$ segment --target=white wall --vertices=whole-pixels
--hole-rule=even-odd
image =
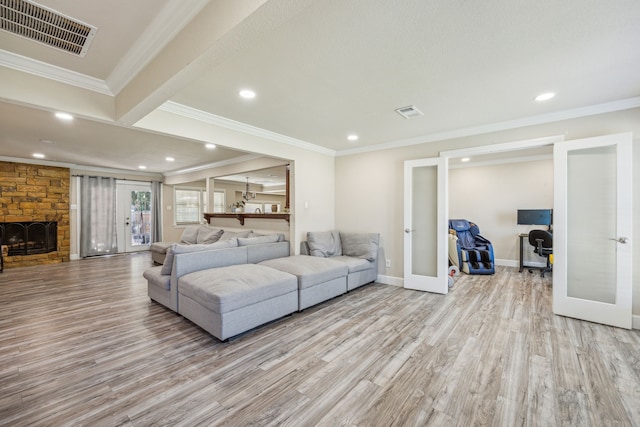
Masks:
[[[512,163],[474,167],[472,158],[469,167],[451,169],[449,173],[449,217],[472,220],[480,227],[481,234],[492,242],[497,263],[501,265],[517,266],[519,258],[519,243],[518,234],[527,232],[531,229],[541,227],[517,225],[517,209],[553,209],[553,159],[524,162],[520,161]],[[525,242],[524,252],[526,264],[545,261],[533,254],[527,240]]]

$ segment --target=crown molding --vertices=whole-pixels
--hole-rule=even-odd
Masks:
[[[12,69],[56,81],[103,94],[113,96],[113,93],[107,85],[105,81],[79,73],[53,65],[49,64],[3,50],[0,50],[0,65]]]
[[[30,164],[55,167],[66,168],[77,171],[86,171],[109,174],[112,175],[120,175],[139,176],[152,179],[162,180],[162,175],[157,173],[149,172],[144,172],[133,170],[99,167],[84,165],[47,160],[2,156],[1,156],[0,157],[0,161],[14,163]]]
[[[246,162],[264,157],[263,155],[255,154],[248,154],[242,156],[234,157],[234,158],[212,163],[189,168],[182,169],[163,173],[163,176],[168,177],[181,175],[219,167]]]
[[[217,126],[235,131],[270,140],[282,143],[305,150],[312,151],[335,157],[337,151],[300,140],[250,125],[222,117],[200,110],[170,101],[168,101],[157,108],[160,110]]]
[[[106,79],[107,86],[111,88],[114,94],[118,94],[185,26],[208,4],[210,0],[191,0],[187,2],[168,2],[153,21],[136,41]]]
[[[106,80],[103,80],[6,51],[0,49],[0,65],[19,71],[111,96],[115,96],[122,89],[171,41],[209,1],[207,0],[192,0],[188,2],[170,2],[163,8],[155,19],[128,51],[111,73]]]
[[[517,119],[450,131],[431,134],[374,145],[337,151],[336,157],[346,156],[350,155],[404,147],[439,141],[495,132],[541,124],[607,113],[640,107],[640,96],[626,99],[584,107]]]

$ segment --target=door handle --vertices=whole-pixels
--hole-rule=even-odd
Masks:
[[[413,232],[411,231],[415,231],[415,230],[407,228],[403,231],[406,233],[408,233],[406,234]]]
[[[622,244],[627,244],[629,240],[627,237],[622,237],[618,238],[611,238],[608,240],[612,240]]]

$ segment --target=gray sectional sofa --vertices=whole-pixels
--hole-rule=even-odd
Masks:
[[[308,233],[308,240],[302,244],[302,255],[289,256],[289,242],[258,243],[243,246],[210,248],[205,250],[192,250],[194,245],[173,246],[167,253],[166,265],[149,268],[144,274],[148,282],[148,291],[151,299],[170,308],[204,329],[220,340],[224,340],[261,325],[336,297],[376,279],[379,242],[379,234],[355,233],[341,233],[332,231],[321,233]],[[222,240],[208,246],[223,245]]]

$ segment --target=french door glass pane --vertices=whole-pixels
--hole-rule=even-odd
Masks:
[[[576,298],[615,304],[616,300],[616,253],[617,243],[609,239],[616,236],[617,228],[616,219],[616,146],[600,147],[568,151],[567,178],[567,296]]]
[[[151,224],[151,191],[131,191],[131,213],[130,220],[131,242],[131,246],[146,245],[150,244]]]
[[[411,226],[412,264],[412,274],[433,277],[437,277],[437,232],[437,204],[432,201],[437,199],[437,166],[413,167],[412,188],[412,222]]]

